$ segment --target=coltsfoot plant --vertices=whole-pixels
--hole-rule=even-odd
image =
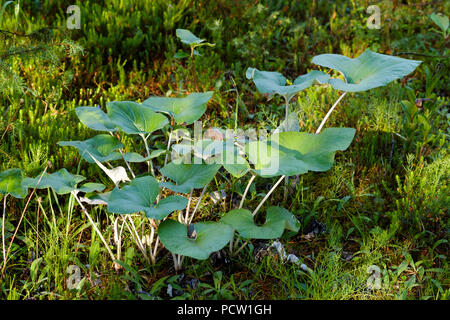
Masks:
[[[26,197],[28,188],[51,188],[58,194],[71,194],[91,223],[113,261],[120,261],[123,229],[127,230],[142,254],[150,263],[155,263],[161,244],[172,253],[175,269],[180,271],[185,257],[207,259],[210,254],[229,245],[231,253],[237,254],[251,239],[279,239],[285,230],[298,233],[300,226],[297,216],[280,206],[268,206],[265,210],[265,224],[255,224],[255,217],[273,192],[284,178],[309,172],[325,172],[333,166],[336,152],[346,150],[354,139],[356,129],[350,128],[323,128],[332,111],[347,92],[359,92],[385,85],[414,71],[421,62],[375,53],[368,50],[355,59],[333,54],[315,56],[312,63],[339,71],[344,79],[334,78],[319,70],[300,76],[290,85],[286,86],[287,79],[277,72],[266,72],[249,67],[246,78],[252,79],[260,92],[270,97],[275,94],[283,95],[286,103],[286,119],[278,129],[257,139],[254,135],[237,130],[212,129],[216,135],[196,133],[199,121],[205,112],[207,104],[215,96],[213,91],[188,94],[182,97],[150,97],[142,103],[127,101],[115,101],[107,103],[105,112],[96,107],[80,107],[75,110],[80,121],[92,130],[103,132],[83,141],[60,141],[59,146],[76,148],[82,159],[101,168],[113,182],[114,187],[105,193],[107,187],[101,183],[91,182],[78,186],[85,178],[62,169],[51,174],[43,173],[35,178],[25,178],[19,169],[10,169],[0,174],[0,192],[4,195],[4,211],[7,196]],[[289,102],[296,93],[314,84],[329,85],[343,93],[326,115],[315,133],[299,132],[298,119],[289,117]],[[238,208],[224,213],[219,221],[197,221],[196,217],[208,186],[219,174],[239,179],[251,174]],[[86,205],[104,205],[109,213],[115,215],[113,228],[114,232],[115,253],[90,215]],[[280,178],[253,210],[243,208],[248,190],[256,178]],[[195,46],[203,43],[185,32],[177,32],[187,40],[193,55]],[[142,141],[145,154],[130,150],[125,141]],[[198,189],[202,191],[194,206],[193,192]],[[139,163],[147,163],[145,171]]]

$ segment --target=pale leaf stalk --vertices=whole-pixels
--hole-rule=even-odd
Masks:
[[[327,120],[331,114],[334,109],[343,98],[345,96],[347,92],[344,92],[337,100],[330,109],[324,118],[316,131],[316,135],[320,133]],[[268,193],[263,199],[253,213],[254,217],[263,204],[280,183],[285,177],[285,175],[283,175],[271,189]]]
[[[239,209],[242,209],[247,194],[250,188],[253,181],[256,177],[256,175],[252,175],[252,176],[249,181],[243,194],[239,207]],[[229,250],[232,255],[235,248],[234,247],[234,238],[235,236],[233,232],[233,235],[230,241],[230,243]],[[238,240],[239,239],[236,239],[236,243]]]
[[[138,233],[133,221],[129,215],[127,215],[127,217],[130,222],[132,228],[131,229],[125,219],[124,220],[127,227],[135,240],[136,243],[146,259],[148,258],[147,255],[144,245],[141,240]]]
[[[253,181],[256,177],[256,175],[252,175],[252,176],[249,181],[247,185],[241,200],[239,208],[240,209],[242,208],[247,194]]]
[[[150,153],[149,148],[146,137],[145,138],[144,134],[140,134],[140,135],[144,142],[148,158],[149,156],[150,158]],[[155,176],[155,172],[154,171],[152,159],[149,159],[149,161],[147,161],[147,163],[150,169],[152,175]]]
[[[276,183],[270,190],[259,204],[252,214],[254,216],[255,216],[264,203],[270,196],[273,192],[286,176],[284,175],[279,178],[279,179]]]
[[[113,253],[103,236],[101,232],[96,225],[92,218],[89,214],[87,210],[79,199],[75,192],[73,190],[72,193],[74,197],[82,209],[83,212],[86,216],[93,227],[95,231],[96,231],[104,245],[108,252],[113,262],[116,259]]]
[[[129,164],[127,160],[125,160],[124,155],[122,149],[119,149],[119,151],[129,171],[133,178],[135,178],[135,175]],[[115,137],[113,136],[115,135],[111,132],[109,132],[111,136]]]
[[[176,271],[180,270],[178,268],[178,262],[177,255],[173,253],[172,254],[172,255],[174,266],[175,271]]]
[[[167,146],[165,159],[164,164],[164,166],[166,166],[168,159],[169,153],[168,155],[169,148],[170,150],[172,134],[173,130],[171,130],[169,134],[168,142]],[[156,200],[157,202],[158,203],[160,199],[161,193],[161,189],[158,195]],[[161,178],[161,182],[163,182],[165,181],[165,177],[163,175]],[[178,219],[181,224],[183,222],[180,219],[181,214],[180,216],[179,214]]]
[[[243,245],[236,251],[235,251],[234,255],[236,255],[246,247],[249,243],[248,239],[247,241],[245,241]]]
[[[288,132],[289,130],[289,101],[287,97],[285,97],[285,104],[286,102],[285,111],[285,118],[286,126],[285,131]],[[283,200],[284,202],[287,200],[288,192],[289,177],[287,175],[285,178],[285,187]]]
[[[6,210],[6,201],[8,194],[6,194],[3,200],[3,206],[2,225],[2,246],[3,256],[3,260],[6,261],[6,252],[5,233],[5,228]]]
[[[191,223],[199,206],[202,201],[203,197],[208,185],[206,185],[203,189],[199,198],[193,212],[188,220],[188,224],[192,224]]]
[[[189,220],[189,216],[190,206],[192,198],[193,190],[195,189],[191,189],[186,210],[184,218],[184,224],[186,224],[187,225]]]
[[[168,153],[169,150],[171,145],[172,132],[173,132],[171,129],[169,136],[167,148],[166,150],[167,152],[165,157],[164,166],[167,164],[169,154],[168,156]],[[164,180],[164,177],[163,178]]]
[[[126,159],[125,161],[124,155],[122,149],[119,149],[119,151],[127,167],[130,172],[130,173],[134,180],[135,176],[135,175],[129,164],[129,163]]]
[[[153,265],[155,263],[155,259],[156,255],[153,251],[152,248],[153,239],[154,241],[155,230],[151,224],[150,226],[151,230],[150,239],[149,248],[150,258]],[[156,245],[157,247],[157,244]]]
[[[321,131],[327,120],[331,114],[332,112],[338,104],[343,98],[346,94],[348,92],[344,92],[336,101],[333,105],[329,110],[320,124],[317,130],[316,129],[316,134],[319,134]]]
[[[158,251],[159,243],[160,239],[159,236],[157,236],[153,251],[154,264],[156,262],[156,258]]]

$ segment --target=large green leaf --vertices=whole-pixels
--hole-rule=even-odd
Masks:
[[[188,199],[182,196],[175,195],[173,196],[169,196],[161,200],[155,205],[149,208],[146,212],[146,216],[149,218],[154,218],[160,220],[164,219],[167,215],[175,211],[185,209],[188,203]]]
[[[248,68],[246,72],[246,77],[253,80],[259,92],[263,94],[268,94],[270,98],[274,94],[278,94],[284,96],[288,101],[299,92],[311,86],[314,82],[325,83],[328,81],[329,76],[321,71],[312,71],[307,74],[299,76],[295,81],[293,85],[286,85],[286,79],[284,76],[277,72],[260,71],[254,68]]]
[[[90,128],[94,130],[101,131],[107,131],[111,132],[116,131],[115,125],[109,118],[107,114],[103,112],[100,108],[94,107],[77,107],[75,111],[80,121],[85,125]]]
[[[52,188],[56,193],[61,195],[69,193],[73,191],[77,190],[76,185],[81,181],[85,180],[85,177],[78,175],[74,175],[69,172],[64,168],[52,174],[46,173],[45,172],[41,179],[41,174],[34,178],[25,178],[22,183],[23,186],[29,188],[35,188],[39,189]]]
[[[175,192],[184,193],[189,193],[193,189],[202,188],[208,184],[214,177],[221,166],[220,164],[186,164],[182,163],[178,164],[170,162],[160,170],[163,175],[173,180],[176,184],[169,182],[162,182],[161,186],[165,187]]]
[[[339,79],[331,79],[328,81],[335,89],[344,91],[353,92],[365,91],[377,87],[386,85],[390,82],[403,77],[414,71],[421,62],[421,61],[405,59],[393,56],[380,54],[367,50],[362,54],[354,59],[338,54],[324,54],[316,56],[311,61],[318,65],[334,69],[340,72],[345,77],[345,82]]]
[[[221,221],[231,226],[243,237],[247,239],[273,239],[281,237],[285,229],[292,230],[290,231],[299,232],[300,224],[294,215],[285,209],[280,207],[269,207],[267,211],[265,224],[261,226],[255,224],[253,215],[249,210],[243,209],[236,209],[229,212],[222,217]]]
[[[135,178],[127,185],[120,189],[117,186],[111,193],[108,202],[108,211],[113,213],[126,214],[130,214],[142,211],[147,211],[145,210],[153,206],[159,191],[159,184],[157,180],[151,176],[145,176],[143,177]]]
[[[185,225],[173,220],[165,220],[159,227],[158,234],[160,237],[162,244],[172,253],[190,257],[201,260],[207,259],[212,252],[219,251],[228,244],[233,235],[233,229],[227,224],[219,222],[201,222],[193,225],[196,233],[196,238],[192,239],[187,236],[187,227]]]
[[[150,133],[160,129],[169,123],[167,118],[160,114],[156,113],[150,108],[144,105],[129,101],[114,101],[107,104],[108,117],[113,121],[116,126],[126,133],[131,134],[141,134]]]
[[[23,198],[27,196],[28,190],[26,187],[22,186],[23,174],[21,170],[16,168],[12,168],[4,171],[0,173],[0,193],[5,195],[9,194],[17,198]]]
[[[154,96],[149,98],[143,102],[143,105],[147,106],[155,111],[167,113],[172,117],[174,117],[176,123],[187,125],[191,124],[200,118],[206,110],[207,103],[212,97],[214,91],[209,91],[202,93],[193,93],[185,97],[180,98],[166,97],[160,97]]]
[[[146,176],[134,179],[127,185],[120,189],[116,187],[111,193],[107,201],[108,203],[108,211],[113,213],[126,214],[131,214],[143,211],[147,217],[161,220],[174,211],[184,209],[187,205],[187,199],[181,196],[170,196],[163,199],[156,205],[155,201],[159,192],[159,185],[157,180],[151,176]]]
[[[57,145],[64,146],[71,146],[76,147],[81,155],[87,162],[91,163],[95,163],[94,159],[92,159],[91,155],[95,157],[99,162],[103,162],[121,159],[120,153],[114,151],[123,148],[123,144],[114,137],[108,134],[99,134],[87,140],[83,141],[59,141]]]
[[[176,29],[176,36],[179,38],[182,43],[189,45],[196,45],[200,44],[206,40],[202,39],[201,39],[197,37],[191,32],[189,30],[183,29]]]
[[[350,144],[353,139],[356,130],[352,128],[327,128],[319,134],[312,134],[301,132],[283,132],[272,135],[267,141],[255,141],[251,142],[246,145],[246,152],[250,161],[255,167],[255,173],[264,177],[271,177],[283,175],[289,176],[302,174],[311,171],[327,171],[333,166],[335,152],[345,150]]]

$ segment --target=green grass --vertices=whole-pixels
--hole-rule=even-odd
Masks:
[[[315,54],[334,52],[355,57],[366,49],[425,61],[416,71],[405,79],[368,92],[347,95],[330,118],[327,126],[356,127],[356,136],[348,151],[337,154],[335,166],[328,172],[301,175],[286,204],[280,188],[265,205],[281,204],[298,216],[303,225],[299,234],[281,239],[287,252],[295,254],[309,269],[305,271],[270,254],[257,261],[254,257],[255,241],[226,262],[220,259],[198,261],[186,258],[182,275],[174,272],[170,254],[163,248],[155,265],[149,265],[136,248],[129,233],[124,233],[121,271],[115,271],[107,252],[72,197],[57,196],[45,190],[38,191],[31,200],[14,241],[4,277],[0,282],[0,299],[339,299],[449,299],[448,236],[449,187],[448,120],[448,41],[431,29],[436,27],[428,16],[433,12],[450,13],[446,1],[432,6],[417,6],[415,1],[383,1],[379,3],[382,13],[382,29],[369,31],[365,25],[369,1],[261,1],[256,5],[251,1],[152,1],[150,5],[140,1],[110,1],[105,6],[95,1],[23,1],[21,23],[17,28],[13,10],[7,9],[0,29],[28,33],[45,26],[65,26],[66,6],[77,3],[82,9],[82,29],[72,31],[67,35],[85,49],[75,57],[64,57],[54,66],[41,61],[15,59],[11,67],[36,94],[4,91],[0,94],[0,171],[14,167],[22,168],[28,176],[35,176],[50,162],[50,172],[64,167],[87,177],[113,187],[103,172],[83,161],[74,149],[58,147],[57,141],[87,139],[95,134],[78,122],[74,110],[76,106],[100,105],[103,109],[107,101],[120,100],[142,101],[152,95],[216,90],[203,120],[211,126],[234,127],[236,103],[239,109],[238,127],[275,128],[284,116],[284,106],[281,97],[267,101],[244,76],[247,67],[283,72],[290,80],[316,67],[309,62]],[[313,132],[338,94],[330,88],[315,88],[302,91],[289,107],[298,114],[302,131]],[[200,48],[193,62],[172,58],[178,50],[189,51],[175,37],[175,28],[188,29],[217,46]],[[27,201],[9,199],[7,209],[7,241],[11,240]],[[100,206],[90,212],[113,248],[113,216]],[[244,207],[254,208],[271,186],[271,181],[257,178]],[[222,206],[213,204],[208,195],[199,215],[200,220],[216,220],[226,212]],[[428,98],[418,112],[423,118],[408,119],[401,101],[415,102],[418,98]],[[78,265],[84,278],[79,289],[67,289],[69,265]],[[368,267],[378,266],[381,273],[381,290],[367,289]],[[326,228],[312,238],[306,237],[313,222],[320,222]],[[219,177],[216,183],[231,195],[232,182]],[[127,151],[136,150],[137,141],[127,137],[123,142]],[[229,195],[225,207],[232,207],[233,203]],[[167,293],[169,283],[173,290],[172,298]],[[207,192],[217,190],[213,183]],[[240,184],[245,189],[247,176]],[[236,98],[235,83],[240,94]],[[195,70],[197,87],[192,76]]]

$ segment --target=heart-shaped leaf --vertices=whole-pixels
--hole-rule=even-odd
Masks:
[[[283,175],[289,176],[302,174],[311,171],[327,171],[333,166],[335,152],[345,150],[350,144],[353,139],[356,130],[352,128],[327,128],[319,134],[312,134],[301,132],[283,132],[272,135],[268,140],[251,142],[246,145],[246,152],[250,161],[255,167],[255,173],[264,177],[271,177]]]
[[[114,151],[123,148],[123,144],[114,137],[110,135],[106,134],[99,134],[87,140],[83,141],[59,141],[57,145],[64,146],[72,146],[77,148],[80,154],[87,162],[91,163],[95,163],[95,160],[91,157],[94,156],[99,162],[103,162],[121,159],[120,153]]]
[[[219,251],[229,243],[233,235],[233,229],[227,224],[219,222],[201,222],[193,225],[196,233],[196,238],[192,239],[187,236],[187,227],[185,225],[173,220],[166,220],[160,224],[158,232],[162,243],[170,252],[181,255],[190,257],[201,260],[207,259],[212,252]]]
[[[115,125],[109,118],[107,114],[103,112],[100,108],[94,107],[77,107],[75,111],[80,121],[85,125],[90,128],[94,130],[101,131],[107,131],[111,132],[116,131]]]
[[[296,216],[286,209],[282,207],[276,206],[272,206],[267,209],[267,217],[273,217],[277,216],[281,218],[286,221],[285,228],[286,229],[295,232],[299,231],[301,225],[299,221],[296,217]]]
[[[445,34],[448,29],[449,25],[449,20],[448,16],[435,14],[436,13],[432,13],[430,16],[430,17],[436,25],[438,25],[444,33]]]
[[[120,189],[117,186],[111,193],[108,202],[108,211],[113,213],[128,214],[136,213],[142,211],[147,213],[149,208],[151,208],[156,204],[154,203],[159,192],[159,184],[157,180],[151,176],[145,176],[143,177],[135,178],[127,185]]]
[[[346,82],[339,79],[331,79],[328,81],[334,89],[350,92],[355,92],[364,91],[381,86],[387,85],[390,82],[402,78],[415,70],[421,61],[405,59],[393,56],[375,53],[369,50],[367,50],[357,58],[353,59],[337,54],[324,54],[316,56],[312,59],[313,63],[339,71],[344,77]]]
[[[182,196],[175,195],[173,196],[169,196],[161,200],[154,206],[150,208],[146,211],[146,215],[148,218],[152,218],[160,220],[164,219],[166,216],[175,211],[185,209],[188,203],[188,199]]]
[[[230,225],[243,237],[247,239],[273,239],[281,237],[285,229],[292,230],[290,231],[298,232],[300,225],[297,219],[286,209],[279,207],[269,207],[267,211],[265,224],[261,226],[256,225],[252,214],[249,210],[243,209],[236,209],[227,213],[220,221]]]
[[[191,32],[189,30],[183,29],[176,29],[176,36],[181,39],[179,40],[183,43],[191,46],[192,45],[197,45],[205,41],[204,39],[201,39],[197,37]]]
[[[123,214],[130,214],[143,211],[145,213],[146,217],[161,220],[174,211],[184,209],[187,205],[188,201],[185,197],[179,196],[170,196],[163,199],[156,204],[155,201],[159,192],[159,185],[157,180],[151,176],[145,176],[139,178],[133,179],[130,184],[125,186],[121,189],[116,187],[111,193],[107,199],[109,212]]]
[[[208,184],[213,178],[221,166],[220,164],[183,164],[185,163],[177,164],[170,162],[160,170],[163,175],[175,181],[176,185],[170,182],[162,182],[161,186],[165,187],[175,192],[184,193],[189,193],[193,189],[202,188]]]
[[[141,134],[150,133],[160,129],[167,125],[169,123],[167,118],[160,114],[156,113],[150,108],[144,105],[129,101],[114,101],[107,104],[108,115],[112,122],[125,133],[132,134]]]
[[[212,97],[214,91],[210,91],[203,93],[193,93],[185,97],[180,98],[166,97],[160,97],[154,96],[149,98],[143,102],[143,105],[147,106],[153,110],[159,112],[163,112],[168,114],[175,119],[175,123],[187,125],[191,124],[200,118],[206,110],[207,103]]]
[[[293,85],[286,85],[286,79],[284,76],[277,72],[260,71],[254,68],[248,68],[246,72],[247,79],[252,79],[261,94],[268,94],[270,98],[274,94],[278,94],[285,97],[285,99],[289,101],[293,97],[299,92],[311,86],[314,82],[325,83],[328,81],[329,76],[321,71],[312,71],[307,74],[300,76],[295,80]]]
[[[52,188],[56,193],[61,195],[69,193],[73,191],[77,190],[76,185],[81,181],[85,180],[85,177],[78,175],[74,175],[69,172],[64,168],[52,174],[46,173],[38,175],[36,178],[25,178],[22,183],[22,186],[29,188],[35,188],[39,189]]]
[[[6,195],[10,194],[14,197],[19,198],[25,198],[28,193],[28,189],[22,185],[23,178],[23,174],[21,170],[16,168],[12,168],[4,171],[0,173],[0,193]]]

